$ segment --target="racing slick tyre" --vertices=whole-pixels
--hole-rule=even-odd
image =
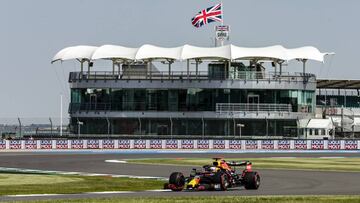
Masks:
[[[227,176],[224,172],[222,175],[221,173],[220,179],[220,183],[221,189],[222,191],[226,191],[229,186],[229,181]]]
[[[171,190],[175,191],[179,191],[183,190],[185,183],[185,179],[184,175],[180,172],[174,172],[170,175],[169,180],[169,185],[173,185],[176,187],[172,187]]]
[[[256,172],[246,172],[243,178],[244,182],[244,185],[245,189],[250,190],[255,190],[259,188],[260,184],[260,175]]]

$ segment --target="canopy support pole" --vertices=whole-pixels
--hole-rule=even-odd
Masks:
[[[306,74],[306,63],[307,59],[301,59],[301,60],[303,64],[303,82],[304,84],[307,83],[307,78],[305,74]]]
[[[231,64],[231,60],[228,60],[228,67],[227,74],[227,78],[230,78],[230,72]]]
[[[189,78],[189,69],[190,63],[189,59],[187,59],[187,78]]]
[[[196,80],[198,77],[198,68],[199,60],[197,59],[195,60],[196,64],[196,68],[195,72],[196,76]]]
[[[146,79],[147,78],[149,77],[151,81],[152,76],[151,69],[151,60],[149,59],[147,63],[147,71],[148,71]]]
[[[92,65],[90,60],[88,60],[88,78],[90,75],[90,69]]]
[[[168,72],[169,71],[168,75],[168,79],[171,79],[171,65],[173,62],[173,60],[168,60],[168,70],[169,68]]]
[[[112,60],[112,74],[114,77],[115,73],[115,60]]]
[[[279,60],[277,61],[279,65],[279,76],[281,76],[282,72],[282,64],[286,61],[282,60]],[[275,71],[276,69],[276,63],[275,65]]]
[[[82,59],[80,62],[81,67],[80,65],[81,69],[80,72],[82,76],[83,70],[83,65],[84,61]]]

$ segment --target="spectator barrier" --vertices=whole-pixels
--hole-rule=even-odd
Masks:
[[[233,150],[297,150],[301,151],[308,150],[360,150],[360,140],[278,140],[192,140],[188,139],[176,140],[146,139],[105,139],[101,140],[95,139],[78,139],[72,140],[62,139],[60,140],[0,140],[0,150],[30,150],[69,149],[74,149],[78,150],[85,149],[134,149],[138,150],[145,149],[154,149],[152,150],[165,149],[169,150],[176,149],[191,150],[195,149],[200,150],[209,150],[207,149],[220,150],[224,149]]]

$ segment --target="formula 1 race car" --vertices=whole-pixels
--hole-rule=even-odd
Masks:
[[[202,170],[193,169],[189,177],[185,177],[181,172],[173,172],[169,178],[169,182],[164,184],[164,189],[171,189],[172,191],[193,190],[199,191],[210,190],[221,190],[225,191],[229,188],[245,186],[244,187],[249,190],[255,190],[259,188],[260,184],[260,176],[258,172],[252,170],[252,165],[250,161],[234,162],[235,161],[228,162],[221,158],[213,158],[214,160],[212,165],[205,165]],[[245,166],[245,169],[240,173],[236,173],[235,166]]]

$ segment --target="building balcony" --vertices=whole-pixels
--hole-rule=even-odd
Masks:
[[[167,72],[159,72],[159,71],[146,74],[146,72],[137,71],[115,72],[106,72],[97,71],[93,72],[71,72],[69,76],[70,88],[86,88],[90,87],[95,88],[143,88],[166,89],[189,88],[214,88],[259,89],[289,89],[296,90],[300,89],[311,90],[316,90],[316,79],[315,75],[308,73],[283,73],[265,72],[243,71],[225,73],[225,72],[216,73],[212,72],[177,71]]]
[[[215,109],[208,109],[204,106],[203,108],[194,108],[184,105],[180,105],[178,109],[160,108],[155,107],[142,102],[136,102],[131,105],[120,105],[108,103],[98,103],[94,104],[86,103],[81,104],[79,103],[71,103],[69,107],[69,111],[72,117],[89,117],[124,118],[195,118],[218,119],[239,119],[243,118],[248,119],[300,119],[312,117],[313,113],[305,111],[295,111],[290,104],[260,104],[238,103],[217,103]]]

